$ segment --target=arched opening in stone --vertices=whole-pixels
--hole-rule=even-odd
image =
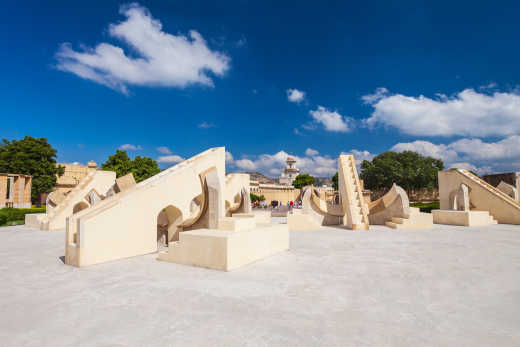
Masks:
[[[89,205],[85,202],[82,201],[82,202],[77,203],[73,208],[73,214],[77,214],[76,213],[81,211],[89,207]]]
[[[157,239],[158,247],[164,247],[168,245],[168,241],[169,242],[179,241],[179,232],[182,231],[182,223],[183,219],[182,212],[176,207],[172,205],[168,205],[159,212],[157,218]]]

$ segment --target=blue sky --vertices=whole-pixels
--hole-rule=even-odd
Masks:
[[[511,1],[362,2],[268,1],[257,2],[147,1],[133,3],[104,0],[84,2],[40,1],[5,4],[0,16],[2,90],[0,94],[1,138],[14,139],[28,135],[47,138],[58,150],[59,162],[102,162],[119,147],[127,148],[130,155],[146,155],[158,160],[163,168],[213,146],[227,146],[229,171],[254,170],[277,176],[288,153],[296,156],[303,171],[320,176],[332,176],[339,153],[353,153],[359,161],[388,150],[414,150],[443,159],[448,166],[459,166],[481,172],[520,170],[520,48],[518,41],[520,3]]]

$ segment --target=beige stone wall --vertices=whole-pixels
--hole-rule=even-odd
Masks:
[[[4,207],[6,203],[7,185],[7,176],[0,175],[0,208],[2,208]]]
[[[24,203],[28,203],[31,204],[32,177],[26,177],[25,181],[24,194]]]
[[[7,206],[17,208],[31,208],[31,193],[32,177],[27,175],[19,174],[0,174],[0,209]],[[7,196],[7,186],[9,183],[9,196]]]
[[[426,189],[410,190],[406,190],[407,196],[408,194],[409,201],[413,202],[434,201],[439,201],[439,189],[435,188],[431,190],[424,188]],[[383,190],[371,190],[371,200],[374,201],[384,196],[388,192],[388,189]]]
[[[64,174],[61,176],[57,176],[57,182],[56,189],[63,193],[65,193],[69,191],[79,184],[79,182],[83,180],[92,170],[96,170],[95,166],[89,166],[70,164],[56,164],[65,168]]]
[[[265,198],[265,202],[268,204],[275,200],[284,204],[291,201],[296,201],[296,200],[300,193],[300,189],[292,188],[282,189],[278,189],[260,188],[253,193],[260,196],[262,194]]]

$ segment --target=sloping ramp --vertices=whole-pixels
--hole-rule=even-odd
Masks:
[[[370,224],[379,225],[385,225],[395,229],[418,229],[431,228],[433,225],[433,216],[429,213],[423,213],[417,208],[413,208],[409,206],[409,199],[405,190],[394,183],[391,189],[384,196],[377,200],[369,203],[369,218]]]
[[[440,210],[450,210],[450,194],[460,188],[461,184],[465,184],[469,189],[469,199],[472,210],[484,211],[488,211],[493,218],[499,223],[512,224],[520,224],[520,203],[516,201],[508,195],[466,170],[460,169],[453,169],[445,171],[439,171],[438,175],[439,181]]]
[[[293,209],[293,213],[287,215],[287,223],[289,227],[289,230],[310,230],[317,229],[321,226],[330,225],[341,225],[343,220],[344,213],[341,205],[332,205],[320,198],[312,186],[307,186],[302,189],[302,194],[301,198],[302,204],[302,209]]]
[[[51,230],[64,229],[66,225],[66,220],[69,216],[93,205],[96,202],[89,200],[88,193],[96,193],[92,195],[105,194],[114,184],[116,180],[116,173],[111,171],[94,170],[81,180],[78,185],[65,195],[57,190],[48,195],[45,214],[27,214],[25,225],[29,227],[39,228],[42,230]]]

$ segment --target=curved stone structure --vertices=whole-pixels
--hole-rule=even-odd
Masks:
[[[293,209],[293,213],[287,215],[287,223],[289,227],[289,230],[310,230],[317,229],[321,226],[326,225],[341,225],[342,223],[344,214],[342,205],[332,205],[321,199],[316,192],[313,186],[307,186],[302,189],[302,194],[301,198],[302,206],[302,210]]]
[[[431,228],[433,225],[433,218],[431,214],[427,213],[421,213],[418,208],[413,208],[409,206],[409,200],[406,191],[394,183],[391,189],[381,198],[373,202],[369,203],[369,218],[370,224],[381,225],[386,225],[395,229],[416,229]]]
[[[520,196],[517,188],[503,181],[501,181],[497,187],[497,189],[505,193],[515,200],[515,201],[520,202]]]
[[[225,193],[224,191],[225,198],[226,216],[230,217],[234,214],[241,213],[251,213],[251,202],[249,190],[250,180],[250,174],[234,173],[226,175]]]

